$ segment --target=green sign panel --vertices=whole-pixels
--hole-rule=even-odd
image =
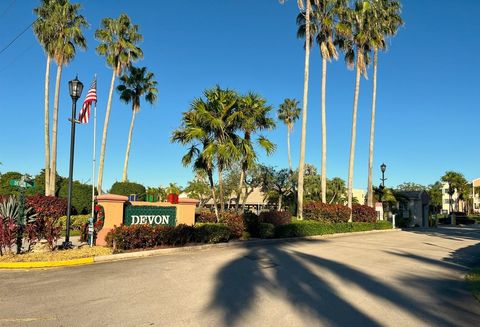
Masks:
[[[125,208],[124,221],[124,225],[154,225],[176,226],[176,206],[170,206],[166,207],[162,206],[136,206],[130,205]]]

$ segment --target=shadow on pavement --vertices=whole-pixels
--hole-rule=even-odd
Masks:
[[[416,292],[422,294],[422,299],[417,298],[406,290],[386,283],[380,276],[372,276],[343,263],[318,256],[290,250],[281,245],[248,248],[248,254],[231,261],[217,273],[217,284],[209,309],[222,311],[225,325],[242,325],[242,319],[248,314],[262,309],[257,306],[259,293],[265,293],[285,299],[296,310],[332,326],[381,326],[375,319],[376,313],[381,314],[382,308],[366,308],[359,311],[358,297],[354,306],[348,297],[341,296],[320,271],[325,271],[341,280],[344,285],[351,285],[368,293],[373,297],[389,304],[390,308],[410,314],[426,325],[436,326],[473,325],[480,320],[480,310],[476,309],[472,311],[459,305],[461,298],[465,296],[463,282],[433,278],[429,276],[420,277],[413,275],[406,277],[403,282],[406,286],[418,288]],[[398,255],[432,264],[442,265],[450,269],[459,269],[456,265],[449,264],[448,259],[444,262],[406,253],[386,252],[393,256]],[[452,260],[461,253],[452,253]],[[437,237],[443,237],[440,232]],[[443,303],[448,305],[443,309]]]
[[[410,228],[402,229],[403,231],[408,232],[444,238],[446,239],[459,241],[472,240],[480,240],[480,226],[469,226],[461,227],[449,227],[427,228]]]

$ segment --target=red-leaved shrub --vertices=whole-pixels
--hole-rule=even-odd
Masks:
[[[26,201],[28,207],[31,207],[36,215],[36,218],[34,224],[35,227],[30,232],[40,239],[45,238],[48,242],[50,249],[55,249],[57,241],[61,234],[61,228],[58,224],[58,219],[66,214],[67,208],[67,200],[65,199],[51,196],[35,195],[36,196],[27,197]]]
[[[303,214],[304,218],[308,220],[313,220],[330,223],[335,223],[348,222],[351,212],[349,208],[345,206],[336,204],[326,204],[319,201],[310,201],[304,205]]]
[[[353,222],[369,222],[373,223],[377,221],[377,214],[375,209],[366,205],[353,205],[352,212],[352,216]]]
[[[196,223],[215,223],[216,221],[216,217],[214,212],[207,210],[202,210],[201,212],[196,215],[195,220]]]
[[[63,198],[59,198],[51,196],[34,195],[36,196],[27,197],[26,202],[27,202],[27,206],[33,208],[34,213],[38,216],[36,217],[41,219],[50,218],[56,220],[62,216],[66,215],[67,207],[67,200]]]
[[[261,212],[259,216],[259,221],[262,223],[266,223],[271,224],[275,226],[283,225],[291,223],[291,213],[288,211],[270,211],[266,212]]]
[[[237,214],[238,213],[230,212],[225,212],[222,216],[220,220],[220,222],[225,224],[230,230],[231,232],[231,236],[234,238],[240,238],[245,228],[243,218],[242,216]]]

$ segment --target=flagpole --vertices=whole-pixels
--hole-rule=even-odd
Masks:
[[[95,179],[96,157],[96,116],[97,102],[95,101],[94,113],[93,132],[93,150],[92,171],[92,219],[94,218],[95,210]],[[93,242],[94,234],[92,231],[90,241],[90,247],[93,247]]]

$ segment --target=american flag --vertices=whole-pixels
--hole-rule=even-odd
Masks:
[[[91,84],[85,99],[83,103],[82,108],[79,114],[79,121],[84,124],[88,123],[90,115],[91,104],[94,102],[97,102],[96,85],[96,77],[95,77]]]

